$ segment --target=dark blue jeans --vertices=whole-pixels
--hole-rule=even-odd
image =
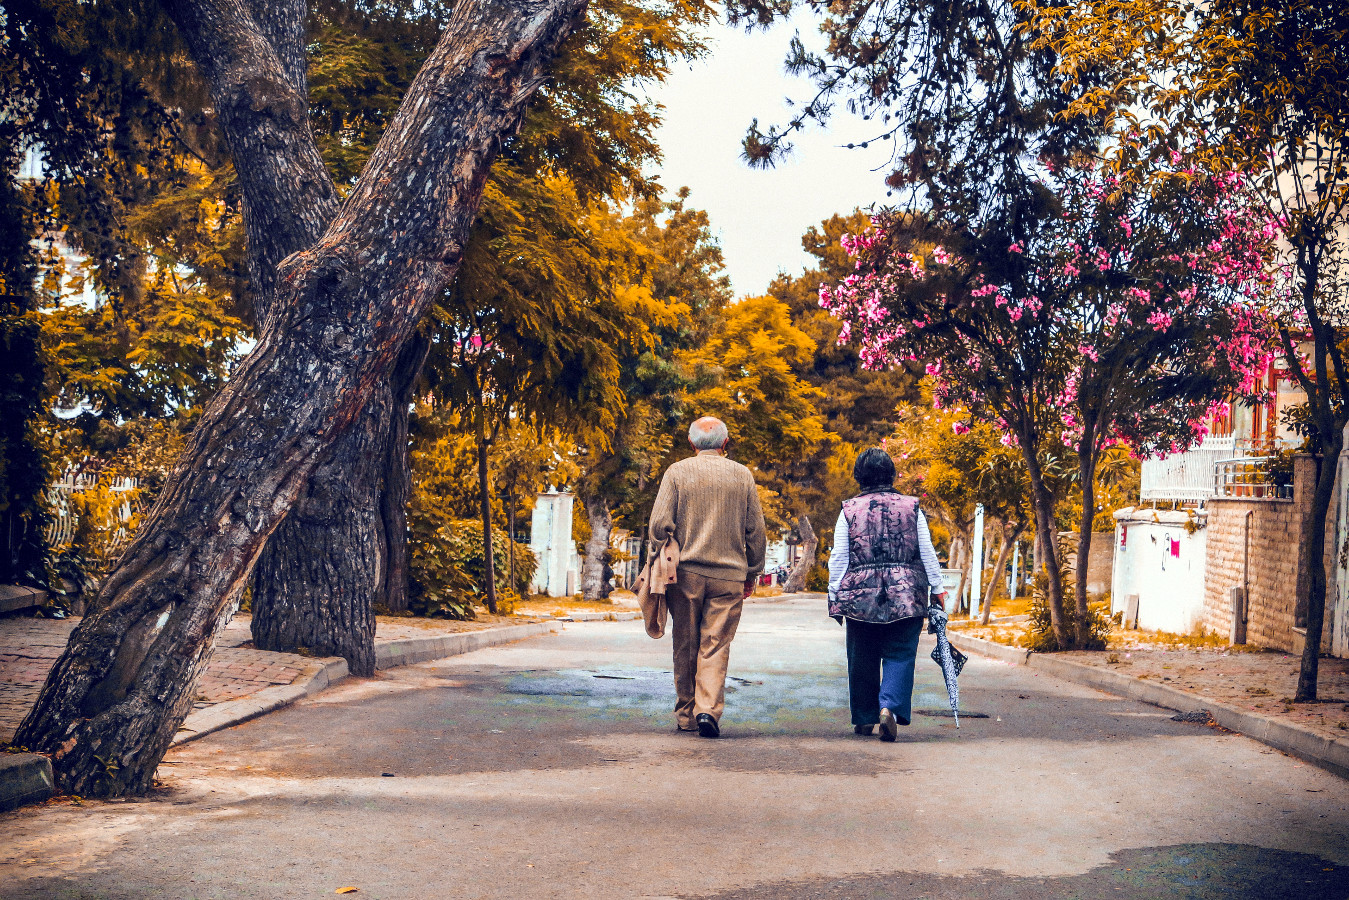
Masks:
[[[888,708],[902,725],[910,724],[917,648],[925,619],[912,617],[883,625],[846,619],[846,639],[851,717],[853,725],[870,725],[878,723],[881,708]]]

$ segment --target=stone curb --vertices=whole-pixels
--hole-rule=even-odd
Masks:
[[[591,622],[614,621],[631,621],[643,618],[640,610],[624,610],[613,612],[585,611],[571,613],[567,615],[554,617],[553,622]]]
[[[543,622],[508,626],[480,631],[421,638],[406,638],[376,644],[376,669],[380,670],[467,653],[480,649],[548,633],[556,629],[557,622]]]
[[[222,729],[241,723],[289,705],[302,698],[318,692],[348,675],[348,666],[345,659],[338,657],[317,659],[307,665],[291,684],[273,686],[236,700],[223,702],[189,714],[170,746],[179,746]]]
[[[971,637],[955,636],[951,642],[962,649],[1016,665],[1026,665],[1051,676],[1116,695],[1184,713],[1207,710],[1217,725],[1239,733],[1329,771],[1344,778],[1349,778],[1349,741],[1328,738],[1301,726],[1238,708],[1172,687],[1148,682],[1129,675],[1093,666]]]
[[[50,761],[44,756],[33,753],[0,753],[0,812],[12,810],[26,804],[39,802],[53,796],[55,792],[53,773]]]

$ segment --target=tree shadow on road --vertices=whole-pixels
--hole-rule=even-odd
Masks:
[[[990,871],[961,877],[909,872],[781,882],[706,896],[702,900],[860,900],[864,898],[904,898],[908,900],[1083,900],[1090,897],[1117,900],[1344,900],[1349,897],[1349,869],[1312,855],[1239,844],[1201,843],[1124,850],[1111,854],[1111,862],[1082,874],[1055,878],[1017,877]]]

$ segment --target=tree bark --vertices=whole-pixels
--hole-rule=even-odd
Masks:
[[[402,612],[408,609],[408,586],[410,557],[407,509],[412,489],[409,450],[409,418],[416,387],[430,348],[430,340],[418,332],[405,346],[395,367],[390,387],[394,397],[385,444],[383,482],[379,498],[382,543],[385,557],[384,575],[376,596],[376,602],[391,612]]]
[[[184,455],[137,535],[107,578],[15,736],[15,743],[49,755],[61,790],[89,797],[145,792],[173,736],[191,706],[193,691],[219,629],[230,615],[263,545],[300,494],[327,449],[354,423],[414,328],[456,272],[490,166],[505,139],[520,126],[526,101],[541,82],[547,62],[584,13],[585,0],[468,0],[455,6],[442,35],[338,215],[314,248],[289,257],[280,268],[275,308],[260,328],[258,343],[232,379],[206,408]],[[236,8],[223,0],[190,6],[209,11]],[[238,83],[246,85],[254,59],[244,58]]]
[[[508,525],[508,559],[509,569],[508,584],[510,592],[516,595],[520,593],[517,587],[516,572],[515,536],[516,532],[516,495],[512,489],[507,499],[508,505],[507,513]]]
[[[306,490],[268,541],[255,569],[252,635],[257,649],[293,652],[303,649],[320,656],[343,656],[353,675],[367,677],[375,673],[374,589],[382,582],[384,563],[382,528],[377,514],[384,446],[392,400],[382,389],[315,471]]]
[[[784,592],[790,593],[805,591],[808,576],[815,563],[816,552],[818,547],[818,541],[808,516],[803,514],[798,517],[797,524],[798,534],[802,539],[803,554],[793,566],[784,585]]]
[[[1095,441],[1093,428],[1087,426],[1078,452],[1082,502],[1082,514],[1079,526],[1079,538],[1075,571],[1075,647],[1081,648],[1086,647],[1089,641],[1091,628],[1088,591],[1090,555],[1095,515],[1095,486],[1094,481],[1097,457],[1094,447]]]
[[[477,410],[475,418],[480,510],[483,537],[484,575],[484,596],[487,609],[493,615],[497,614],[497,602],[495,578],[495,565],[492,538],[488,459],[488,441],[484,422],[483,399],[480,391],[476,402]]]
[[[610,541],[613,525],[607,498],[600,493],[585,497],[584,502],[591,532],[585,548],[582,575],[582,599],[593,601],[607,598],[611,591],[606,572],[609,568]]]
[[[1074,635],[1069,633],[1064,615],[1061,567],[1056,539],[1053,533],[1054,525],[1053,497],[1044,481],[1043,473],[1035,453],[1025,451],[1023,442],[1022,454],[1027,466],[1028,477],[1031,484],[1038,551],[1036,564],[1043,567],[1047,580],[1047,598],[1050,608],[1052,626],[1060,649],[1072,647]]]
[[[1343,425],[1322,438],[1322,457],[1318,461],[1318,469],[1310,513],[1303,526],[1302,541],[1303,552],[1307,555],[1309,578],[1305,639],[1294,702],[1313,702],[1318,696],[1319,660],[1323,632],[1327,581],[1324,559],[1327,514],[1333,498],[1338,457],[1343,447]]]
[[[1012,548],[1020,533],[1020,527],[1003,521],[1000,528],[1000,543],[987,598],[981,619],[981,625],[988,625],[991,617],[991,607],[1003,582],[1003,573],[1011,553]]]

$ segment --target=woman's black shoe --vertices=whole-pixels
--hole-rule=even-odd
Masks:
[[[715,738],[719,737],[719,726],[716,720],[710,714],[704,713],[696,716],[695,721],[700,736],[706,738]]]
[[[854,733],[857,735],[864,735],[869,736],[873,734],[874,725],[854,725]]]

